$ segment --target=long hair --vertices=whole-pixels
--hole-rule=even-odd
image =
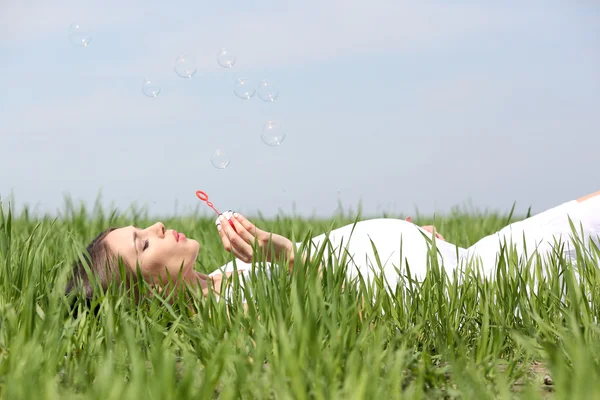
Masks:
[[[80,259],[75,262],[73,276],[66,286],[65,291],[67,295],[76,291],[80,284],[83,288],[86,299],[92,299],[94,292],[94,287],[86,270],[84,264],[84,259],[95,279],[105,291],[111,280],[115,280],[120,281],[121,277],[118,268],[118,264],[117,255],[113,254],[106,241],[104,240],[108,234],[117,228],[111,227],[101,233],[93,239]],[[126,283],[128,287],[137,279],[136,275],[133,269],[125,263],[125,275]]]

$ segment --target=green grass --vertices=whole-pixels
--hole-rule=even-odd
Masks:
[[[599,249],[580,249],[576,268],[557,255],[548,261],[531,260],[532,266],[519,265],[513,253],[501,260],[498,275],[495,281],[485,281],[472,271],[461,278],[444,276],[434,258],[424,283],[404,281],[388,295],[379,281],[372,288],[361,282],[344,284],[344,267],[325,259],[323,273],[320,277],[317,262],[298,263],[291,274],[275,271],[269,280],[260,266],[249,284],[254,294],[246,312],[238,298],[226,303],[191,292],[193,308],[180,298],[170,302],[158,297],[143,297],[138,306],[116,286],[97,296],[90,305],[78,300],[72,308],[63,292],[73,261],[95,235],[109,226],[148,225],[156,221],[135,207],[122,213],[97,206],[91,211],[68,200],[60,218],[36,217],[27,208],[17,217],[4,202],[0,215],[0,395],[8,399],[81,398],[116,399],[249,398],[299,399],[502,398],[592,398],[600,395],[600,331],[597,324],[600,307]],[[434,223],[447,240],[464,247],[522,217],[476,213],[458,210]],[[208,273],[231,259],[223,249],[212,219],[195,215],[161,220],[167,225],[201,242],[197,269]],[[357,216],[340,213],[326,221],[282,216],[276,219],[250,218],[261,228],[300,240],[353,222]],[[549,278],[535,279],[541,268],[549,268]],[[419,225],[430,224],[432,219],[412,216]],[[552,377],[552,386],[541,382],[546,373]],[[574,268],[582,278],[575,279]]]

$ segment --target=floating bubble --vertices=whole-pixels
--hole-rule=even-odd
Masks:
[[[263,124],[263,128],[261,137],[264,143],[270,146],[278,146],[282,143],[286,136],[286,135],[283,131],[282,123],[274,120],[270,120]]]
[[[79,24],[73,22],[69,29],[69,39],[72,44],[78,46],[83,47],[87,47],[92,39],[90,33]]]
[[[227,153],[220,149],[216,149],[211,158],[211,162],[215,168],[222,169],[226,168],[229,164],[230,163],[230,159]]]
[[[193,58],[186,55],[181,55],[176,58],[174,65],[174,70],[180,77],[185,78],[191,78],[195,74],[197,70],[195,61]]]
[[[219,65],[225,68],[230,68],[234,66],[236,62],[236,58],[234,53],[229,50],[222,48],[217,55],[217,61]]]
[[[161,90],[160,87],[147,78],[142,86],[142,90],[145,95],[149,97],[157,97],[160,93]]]
[[[263,100],[269,102],[273,102],[277,98],[279,94],[279,90],[277,86],[273,83],[266,80],[264,80],[259,83],[258,90],[258,96]]]
[[[248,99],[252,98],[255,94],[256,90],[254,82],[249,79],[245,78],[237,79],[234,89],[234,92],[236,96],[242,99]]]

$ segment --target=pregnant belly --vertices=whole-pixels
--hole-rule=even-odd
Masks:
[[[363,277],[371,280],[375,275],[383,272],[388,283],[393,287],[399,279],[400,274],[405,275],[408,267],[413,278],[421,279],[425,276],[431,243],[426,238],[431,238],[432,234],[407,221],[396,219],[374,219],[359,222],[355,225],[351,224],[330,232],[329,239],[333,247],[334,258],[341,258],[347,251],[348,259],[348,275],[353,278],[360,273]],[[440,265],[450,273],[456,268],[458,258],[464,253],[465,249],[457,248],[454,244],[440,240],[436,240],[437,252],[437,258]],[[318,248],[326,239],[326,234],[312,238],[312,244]],[[376,251],[381,264],[377,263]]]

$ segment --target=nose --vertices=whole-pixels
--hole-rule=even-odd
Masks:
[[[156,233],[159,237],[164,238],[166,230],[164,225],[162,222],[158,222],[149,227],[148,230]]]

